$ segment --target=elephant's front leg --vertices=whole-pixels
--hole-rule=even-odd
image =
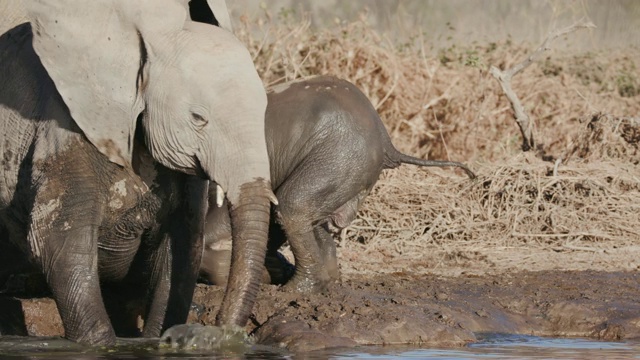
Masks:
[[[179,197],[180,204],[169,214],[160,230],[161,241],[152,261],[148,263],[152,267],[151,292],[151,304],[145,320],[143,335],[147,337],[158,337],[161,332],[174,325],[186,323],[199,272],[204,245],[203,236],[205,219],[207,207],[207,181],[190,176],[185,182]]]
[[[34,248],[36,255],[41,251],[41,265],[58,308],[63,324],[66,338],[81,343],[93,345],[111,345],[115,343],[115,334],[102,301],[98,270],[98,225],[87,225],[73,227],[61,231],[49,231],[48,235],[33,241],[36,246],[41,245],[42,249]]]
[[[159,337],[164,328],[165,318],[170,290],[171,290],[171,257],[170,253],[171,247],[171,241],[168,235],[164,235],[161,239],[160,243],[156,250],[152,252],[151,257],[145,262],[152,266],[150,273],[149,288],[149,297],[150,301],[144,319],[143,337]]]
[[[150,304],[144,322],[143,337],[159,337],[163,331],[174,325],[186,323],[199,271],[200,259],[203,247],[200,234],[189,234],[178,225],[169,226],[175,228],[164,236],[159,248],[148,263],[152,266],[152,275],[150,281]]]

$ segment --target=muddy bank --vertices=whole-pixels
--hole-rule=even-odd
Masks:
[[[346,347],[362,344],[412,344],[424,346],[460,346],[475,341],[477,332],[497,332],[553,336],[586,337],[605,340],[616,340],[640,337],[640,286],[640,274],[633,272],[555,271],[507,273],[491,276],[469,276],[445,277],[430,275],[391,274],[368,278],[354,277],[332,285],[325,293],[313,295],[304,295],[286,292],[275,286],[263,286],[247,330],[253,333],[259,342],[286,347],[291,350],[300,351],[339,346]],[[61,335],[61,328],[54,304],[50,299],[20,300],[6,296],[0,299],[0,329],[3,333],[26,334],[41,336]],[[213,324],[223,295],[222,287],[199,285],[195,295],[190,321],[205,324]]]

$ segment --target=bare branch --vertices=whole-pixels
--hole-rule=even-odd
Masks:
[[[550,50],[550,43],[559,37],[581,29],[592,28],[597,27],[591,22],[583,18],[569,27],[557,30],[551,32],[540,46],[523,61],[509,69],[508,72],[511,77],[518,73],[535,61],[546,51]]]
[[[539,47],[524,60],[509,69],[502,71],[495,66],[491,66],[490,71],[492,75],[500,84],[505,95],[510,102],[513,110],[515,119],[519,127],[523,137],[523,142],[522,147],[523,151],[528,151],[534,148],[535,144],[533,136],[533,126],[520,100],[513,90],[511,84],[512,77],[526,68],[539,58],[546,51],[550,49],[550,45],[552,41],[559,37],[584,28],[595,28],[596,26],[590,21],[583,18],[571,26],[551,32]]]
[[[501,86],[503,91],[511,104],[515,119],[519,127],[523,137],[523,142],[522,147],[523,151],[528,151],[534,148],[535,145],[532,132],[532,124],[519,99],[511,87],[511,80],[512,74],[508,72],[503,72],[493,66],[490,69],[490,73],[497,79]]]

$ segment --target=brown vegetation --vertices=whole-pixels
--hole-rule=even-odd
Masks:
[[[534,269],[563,268],[631,269],[638,267],[640,229],[636,229],[640,200],[640,118],[640,103],[639,50],[578,53],[547,52],[546,57],[513,78],[513,87],[533,122],[538,154],[520,152],[521,139],[510,105],[489,70],[490,64],[505,69],[522,60],[536,45],[504,42],[443,49],[433,57],[421,46],[393,43],[372,30],[364,16],[357,22],[336,24],[332,29],[311,31],[308,20],[281,19],[276,26],[268,14],[258,19],[243,18],[237,33],[248,45],[267,85],[327,73],[351,80],[366,93],[382,117],[395,145],[403,152],[432,159],[447,159],[467,162],[480,176],[473,182],[450,170],[425,170],[407,166],[384,173],[355,222],[343,232],[339,247],[343,273],[363,270],[459,273],[507,268]],[[411,44],[426,44],[429,39],[419,38]]]

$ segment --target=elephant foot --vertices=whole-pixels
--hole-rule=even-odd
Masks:
[[[334,258],[327,260],[325,260],[325,266],[327,270],[327,273],[329,277],[332,281],[336,281],[340,279],[340,272],[339,267],[337,261],[337,260],[334,256]]]
[[[311,276],[307,274],[303,274],[296,272],[292,279],[282,287],[287,291],[303,293],[318,293],[326,290],[328,286],[333,280],[327,276],[321,277]]]

